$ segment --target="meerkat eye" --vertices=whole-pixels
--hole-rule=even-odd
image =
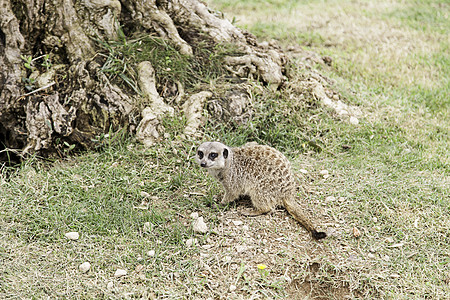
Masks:
[[[218,157],[218,153],[210,153],[209,155],[209,159],[213,160]]]
[[[205,154],[201,151],[197,151],[199,152],[197,153],[199,158],[202,159],[204,155]]]

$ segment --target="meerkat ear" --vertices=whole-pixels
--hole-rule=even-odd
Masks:
[[[228,149],[225,148],[223,152],[223,157],[226,159],[228,156]]]

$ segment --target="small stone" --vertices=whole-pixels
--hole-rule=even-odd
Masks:
[[[308,172],[308,171],[304,169],[300,169],[299,171],[300,173],[307,174]]]
[[[370,259],[374,259],[375,257],[375,255],[371,253],[368,253],[367,255]]]
[[[324,199],[328,202],[334,202],[336,199],[337,198],[333,196],[329,196]]]
[[[199,217],[198,213],[196,212],[194,212],[190,214],[190,217],[193,219],[198,219]]]
[[[185,244],[186,244],[187,247],[190,247],[196,244],[197,244],[197,239],[193,238],[186,240]]]
[[[250,228],[246,225],[242,226],[242,229],[246,231],[250,230],[248,229]]]
[[[327,174],[322,176],[324,177],[322,178],[326,179],[330,177],[330,176],[331,175]]]
[[[194,232],[203,233],[204,233],[208,232],[208,228],[206,224],[203,220],[203,217],[200,217],[194,222],[193,227]]]
[[[79,238],[79,233],[77,232],[69,232],[65,234],[66,237],[71,240],[78,240]]]
[[[390,277],[396,279],[396,278],[400,278],[400,275],[398,274],[391,274]]]
[[[149,250],[147,253],[147,255],[151,257],[155,256],[155,251],[153,250]]]
[[[393,241],[395,240],[391,237],[387,237],[389,238],[386,238],[386,242],[391,243],[395,242]]]
[[[235,291],[237,288],[235,285],[230,285],[229,290],[231,292]]]
[[[320,173],[322,176],[330,174],[329,173],[329,171],[327,170],[321,170]]]
[[[359,123],[359,122],[358,118],[354,117],[355,116],[351,116],[349,120],[350,124],[354,125],[358,125]]]
[[[107,283],[107,288],[108,290],[112,290],[114,287],[114,283],[110,281],[110,282]]]
[[[117,269],[114,275],[114,277],[118,277],[116,278],[122,277],[126,275],[127,275],[127,271],[123,269]]]
[[[377,217],[373,217],[372,220],[375,224],[378,220]]]
[[[147,198],[150,197],[150,194],[144,191],[141,191],[140,193],[141,197]]]
[[[91,266],[92,265],[88,262],[86,262],[82,263],[79,267],[79,270],[83,273],[84,273],[88,272]]]
[[[243,221],[237,220],[232,220],[232,223],[236,226],[242,225],[243,223]]]
[[[347,110],[342,108],[336,108],[336,112],[338,115],[345,116],[349,114]]]

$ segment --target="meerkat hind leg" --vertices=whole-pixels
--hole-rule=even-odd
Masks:
[[[244,210],[240,213],[247,216],[256,216],[264,214],[269,213],[272,209],[266,202],[264,198],[260,195],[256,194],[251,194],[250,197],[253,207],[254,208]]]

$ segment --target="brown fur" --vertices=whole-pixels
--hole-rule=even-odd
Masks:
[[[220,181],[225,190],[225,195],[221,203],[226,204],[235,200],[241,195],[249,195],[254,209],[245,213],[248,217],[267,213],[279,206],[285,207],[290,214],[310,232],[315,239],[320,239],[326,237],[325,232],[317,232],[310,219],[305,216],[301,208],[296,202],[296,185],[289,160],[280,152],[272,147],[250,143],[238,148],[230,148],[223,144],[216,142],[209,142],[201,144],[197,153],[196,160],[202,167],[206,168],[211,175]]]

